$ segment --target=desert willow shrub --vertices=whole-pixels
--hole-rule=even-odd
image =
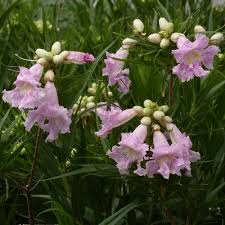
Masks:
[[[26,112],[27,116],[26,115],[25,128],[29,132],[36,123],[43,131],[49,133],[45,141],[53,141],[57,139],[59,134],[69,133],[70,129],[72,110],[69,110],[59,104],[57,92],[54,82],[58,75],[55,72],[56,67],[61,64],[84,64],[92,62],[95,60],[94,56],[88,53],[73,51],[61,51],[61,42],[56,42],[52,45],[51,52],[44,49],[36,49],[35,54],[36,64],[29,68],[21,67],[19,73],[15,82],[14,81],[15,88],[9,91],[3,90],[3,101],[9,103],[10,105]],[[44,87],[42,87],[41,79],[44,81]],[[42,79],[42,74],[44,79]]]
[[[127,174],[131,171],[139,176],[146,176],[151,178],[158,174],[167,179],[173,174],[180,176],[182,175],[191,176],[191,163],[200,160],[200,153],[192,150],[192,142],[189,136],[184,133],[176,126],[171,117],[166,114],[169,109],[167,105],[160,105],[148,99],[144,101],[144,107],[140,106],[134,106],[128,109],[122,110],[118,103],[108,106],[101,106],[97,107],[96,112],[101,120],[101,129],[96,132],[97,137],[105,138],[116,128],[130,121],[137,116],[140,120],[140,124],[131,133],[121,133],[121,139],[118,144],[112,147],[106,154],[115,161],[120,174]],[[178,77],[181,82],[189,81],[195,77],[206,77],[213,68],[214,57],[221,51],[217,45],[223,41],[223,34],[217,33],[208,38],[205,30],[201,25],[196,25],[194,29],[195,37],[194,41],[189,40],[186,36],[190,35],[178,32],[174,32],[174,24],[168,21],[164,18],[160,18],[158,21],[160,31],[149,35],[147,40],[163,49],[165,49],[171,46],[171,52],[177,65],[173,65],[172,74]],[[129,50],[138,44],[138,38],[145,40],[144,25],[140,19],[133,20],[133,31],[136,36],[135,40],[130,38],[123,39],[122,46],[115,54],[106,53],[107,59],[104,60],[105,64],[102,75],[108,77],[108,86],[116,85],[118,91],[123,95],[129,93],[132,86],[129,76],[129,68],[124,69],[125,61],[129,54]],[[150,135],[152,145],[147,144],[146,140]]]

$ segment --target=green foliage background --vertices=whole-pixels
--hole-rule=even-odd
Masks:
[[[203,159],[192,166],[193,178],[172,176],[168,182],[160,177],[150,179],[131,175],[121,178],[114,164],[104,153],[119,141],[121,131],[128,131],[135,127],[137,120],[114,131],[106,140],[101,141],[93,135],[100,125],[95,115],[84,124],[79,117],[74,117],[70,133],[60,137],[56,143],[45,143],[45,134],[41,134],[38,168],[35,174],[35,188],[32,193],[35,216],[37,223],[54,223],[62,225],[76,225],[97,224],[101,225],[144,224],[183,224],[187,225],[224,224],[225,212],[225,182],[224,178],[225,164],[225,86],[224,59],[217,58],[214,69],[207,78],[201,80],[196,78],[187,83],[180,83],[177,78],[174,79],[173,102],[170,112],[176,122],[191,138],[194,145],[193,149],[201,153]],[[19,66],[30,66],[32,62],[26,62],[15,56],[17,54],[24,58],[32,59],[36,48],[49,48],[57,40],[63,41],[63,49],[85,51],[93,54],[98,58],[94,64],[82,66],[67,65],[60,67],[57,74],[56,83],[61,104],[71,108],[80,95],[85,94],[86,88],[91,82],[105,81],[101,75],[106,50],[113,53],[120,47],[122,38],[133,37],[132,20],[139,17],[145,24],[147,34],[157,30],[157,19],[162,16],[174,22],[176,30],[193,36],[193,27],[197,24],[203,25],[209,33],[217,30],[224,31],[224,9],[217,10],[213,8],[210,0],[164,0],[160,2],[153,0],[46,0],[8,1],[0,0],[0,90],[12,88]],[[0,108],[0,225],[9,225],[27,222],[27,212],[26,199],[21,186],[26,184],[30,172],[37,130],[36,126],[30,133],[25,132],[23,124],[25,115],[1,101]],[[164,104],[169,103],[169,89],[170,71],[175,62],[171,56],[171,49],[163,50],[141,38],[135,37],[138,41],[137,48],[133,49],[127,61],[132,82],[132,89],[129,95],[122,97],[112,88],[114,99],[124,108],[142,104],[143,100],[148,99]],[[44,22],[43,33],[39,32],[33,22],[41,18]],[[53,25],[52,29],[48,30],[47,21]],[[96,98],[101,100],[101,92]],[[223,44],[220,51],[224,52]]]

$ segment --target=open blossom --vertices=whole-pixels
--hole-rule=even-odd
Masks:
[[[127,174],[128,170],[132,163],[138,163],[142,161],[145,156],[147,151],[148,151],[149,146],[145,143],[144,142],[146,138],[147,134],[147,126],[141,124],[131,133],[124,133],[120,134],[122,135],[121,141],[117,144],[119,144],[119,146],[113,146],[112,150],[107,150],[107,155],[114,160],[117,164],[117,168],[118,168],[120,173],[123,174]]]
[[[127,58],[128,56],[128,49],[125,49],[121,47],[115,54],[106,52],[107,59],[104,60],[106,66],[107,67],[103,68],[103,76],[108,76],[108,80],[109,86],[116,85],[117,83],[118,87],[118,90],[122,93],[127,94],[129,91],[129,89],[131,82],[128,77],[129,75],[129,69],[124,69],[124,66],[125,62],[121,60],[123,60]]]
[[[39,81],[41,77],[43,71],[43,67],[39,64],[36,64],[29,69],[24,67],[20,67],[20,71],[15,82],[14,83],[16,87],[13,90],[9,91],[4,90],[3,93],[3,101],[7,102],[8,103],[14,107],[23,108],[34,108],[38,106],[44,95],[44,92],[42,88],[40,88],[41,83],[40,85]]]
[[[118,127],[127,122],[137,115],[137,113],[132,109],[127,109],[123,111],[116,105],[111,105],[109,109],[108,110],[107,106],[101,106],[96,109],[97,113],[101,120],[102,121],[101,128],[97,133],[96,131],[96,135],[100,137],[105,137],[110,133],[113,128]]]
[[[215,55],[217,55],[220,50],[217,46],[213,45],[209,45],[209,39],[203,34],[197,34],[196,37],[195,35],[196,39],[194,42],[189,41],[186,37],[180,37],[177,42],[177,45],[178,49],[172,51],[172,53],[177,61],[178,65],[173,68],[173,74],[177,75],[180,79],[182,82],[187,81],[191,79],[195,76],[199,77],[203,77],[207,75],[210,71],[209,70],[213,69],[213,60]]]
[[[67,109],[62,106],[59,105],[57,93],[54,83],[48,82],[47,82],[44,89],[45,93],[45,97],[41,104],[38,107],[38,108],[29,112],[26,120],[25,123],[26,130],[30,131],[32,127],[36,122],[40,128],[49,133],[46,139],[46,140],[51,141],[57,139],[59,133],[65,134],[66,133],[70,132],[69,125],[70,127],[71,121],[71,114]]]
[[[91,54],[82,52],[74,51],[69,51],[69,53],[67,57],[66,58],[67,62],[75,64],[84,64],[93,62],[95,59],[95,57]]]

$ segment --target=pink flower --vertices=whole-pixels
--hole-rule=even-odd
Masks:
[[[108,80],[109,86],[116,85],[117,83],[118,87],[118,90],[122,93],[127,94],[129,91],[129,89],[131,82],[128,77],[129,73],[129,69],[123,69],[124,67],[125,62],[121,60],[123,60],[127,58],[129,53],[127,49],[123,49],[122,46],[115,54],[106,52],[107,59],[104,60],[106,66],[107,67],[103,68],[103,76],[108,76]]]
[[[102,106],[98,107],[96,111],[102,122],[101,129],[95,134],[100,137],[105,137],[110,133],[112,129],[118,127],[127,122],[137,115],[137,113],[132,109],[127,109],[123,111],[116,105],[111,105],[109,109],[107,109],[107,106]]]
[[[33,125],[36,123],[46,132],[50,133],[49,134],[46,139],[46,140],[51,141],[57,139],[59,133],[65,134],[66,133],[70,132],[69,125],[70,127],[71,121],[71,114],[67,109],[62,106],[59,105],[57,93],[54,83],[48,82],[47,82],[44,89],[45,93],[45,97],[41,104],[40,104],[38,108],[28,113],[27,120],[26,118],[25,124],[26,130],[30,131]]]
[[[119,146],[113,146],[112,150],[107,150],[107,155],[114,160],[117,164],[117,168],[118,168],[120,173],[123,174],[127,174],[128,170],[132,163],[138,163],[142,161],[148,150],[149,146],[146,144],[144,142],[146,138],[147,134],[147,127],[144,125],[140,124],[133,132],[134,133],[124,133],[120,134],[122,135],[121,141],[117,144],[119,144]]]
[[[39,64],[35,64],[29,69],[28,69],[24,67],[20,67],[20,72],[17,77],[16,81],[14,83],[16,87],[13,90],[9,91],[4,90],[3,93],[3,101],[8,103],[12,105],[13,107],[24,108],[34,108],[38,106],[42,99],[44,95],[44,92],[42,88],[40,88],[41,83],[40,85],[39,81],[41,77],[43,71],[43,67]]]
[[[74,51],[69,51],[69,55],[66,58],[66,59],[69,63],[78,64],[84,64],[93,62],[95,59],[95,57],[91,54],[82,52]]]
[[[172,53],[177,61],[178,65],[173,68],[173,74],[177,75],[180,79],[182,82],[187,81],[191,79],[195,76],[199,77],[203,77],[207,75],[210,71],[209,70],[214,68],[213,67],[213,60],[215,55],[217,55],[220,50],[217,46],[213,45],[209,45],[209,39],[203,34],[197,34],[196,36],[196,40],[193,42],[189,41],[186,37],[180,37],[177,42],[177,45],[178,49],[172,51]],[[206,70],[202,67],[204,67],[208,70]]]

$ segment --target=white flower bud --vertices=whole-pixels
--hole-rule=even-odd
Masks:
[[[153,110],[149,108],[144,108],[143,111],[143,115],[146,116],[150,116],[153,112]]]
[[[148,37],[148,39],[151,43],[156,44],[160,44],[160,43],[162,39],[159,33],[152,33],[154,34],[150,34]]]
[[[59,65],[57,64],[62,64],[63,60],[63,57],[60,55],[55,55],[54,57],[53,55],[53,60],[54,64]]]
[[[137,42],[136,40],[129,38],[127,38],[123,40],[122,43],[122,47],[125,48],[129,48],[134,46]]]
[[[204,33],[206,31],[205,28],[200,25],[196,25],[194,28],[194,32],[197,33]]]
[[[174,24],[172,22],[168,22],[165,18],[161,17],[159,20],[159,26],[161,31],[165,31],[169,34],[173,32]]]
[[[86,111],[86,109],[85,108],[81,108],[80,111],[82,113]]]
[[[224,37],[222,33],[217,33],[213,35],[210,39],[210,43],[213,44],[217,45],[221,43],[224,39]]]
[[[151,107],[153,104],[153,102],[151,100],[147,99],[148,100],[145,100],[143,104],[145,108],[146,107],[151,108]]]
[[[143,113],[143,107],[139,106],[134,106],[133,109],[137,114],[142,115]]]
[[[88,108],[86,109],[94,108],[95,107],[95,103],[93,102],[88,102],[86,106]]]
[[[170,123],[173,121],[171,117],[167,116],[166,116],[163,118],[165,122]]]
[[[60,53],[60,56],[62,56],[64,60],[69,54],[69,51],[64,51]]]
[[[170,44],[170,40],[166,38],[163,38],[160,43],[160,47],[163,49],[167,48]]]
[[[114,96],[113,95],[113,94],[110,90],[108,93],[109,98],[110,97]]]
[[[74,104],[72,108],[72,109],[75,113],[79,107],[79,105],[78,104]]]
[[[94,96],[91,96],[87,98],[87,102],[94,102],[95,99]]]
[[[47,83],[47,81],[53,82],[54,80],[55,75],[53,71],[54,70],[49,70],[45,73],[44,78],[44,79]]]
[[[178,39],[181,37],[185,37],[185,35],[184,34],[175,32],[174,34],[173,32],[170,38],[172,42],[176,44]]]
[[[92,88],[88,88],[88,93],[92,94],[93,95],[97,94],[96,93],[96,89]]]
[[[146,126],[150,126],[151,124],[151,118],[149,117],[143,117],[141,120],[141,124],[145,125]]]
[[[159,110],[165,113],[169,110],[169,106],[167,105],[163,105],[159,107],[158,110]]]
[[[160,111],[156,111],[153,113],[153,117],[157,120],[161,120],[163,116],[164,117],[165,116],[164,112]]]
[[[152,127],[154,131],[160,130],[161,129],[159,125],[158,124],[154,124]]]
[[[71,163],[68,159],[66,162],[66,167],[68,167],[72,164]]]
[[[54,55],[53,54],[52,52],[47,52],[45,56],[46,59],[48,60],[52,60]]]
[[[46,66],[48,65],[48,61],[46,59],[42,58],[41,58],[37,60],[37,64],[39,64],[45,67]]]
[[[44,49],[36,49],[36,52],[35,50],[36,55],[40,58],[45,58],[46,57],[47,51]]]
[[[52,45],[51,51],[54,55],[58,55],[61,51],[61,43],[58,41],[56,42]]]
[[[143,22],[139,19],[135,19],[133,22],[133,27],[136,32],[142,33],[144,30],[144,26]]]
[[[94,81],[91,85],[91,87],[97,89],[97,85]]]

